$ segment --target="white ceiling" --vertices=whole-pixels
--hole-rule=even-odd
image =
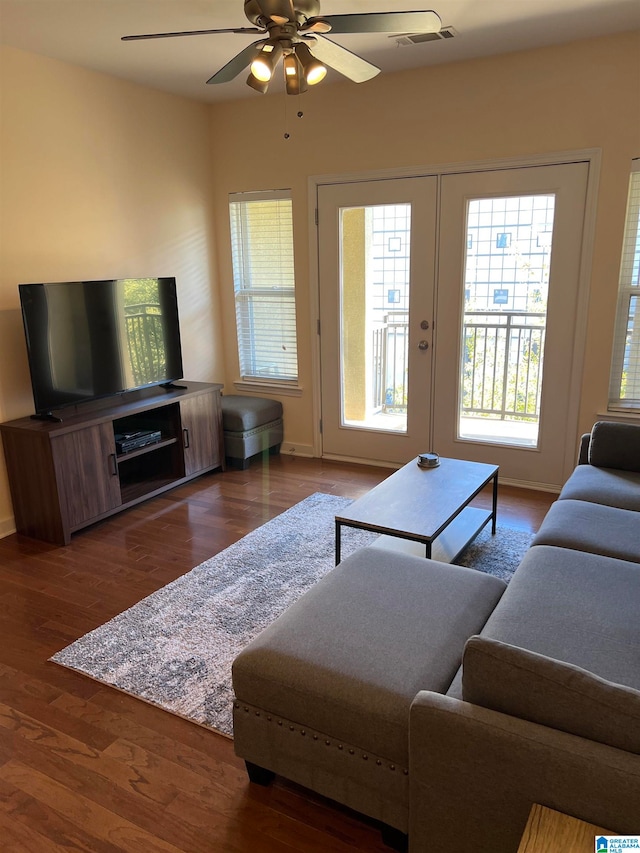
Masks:
[[[229,84],[206,85],[207,78],[258,37],[254,35],[223,34],[123,43],[120,36],[130,34],[250,26],[243,13],[243,0],[0,0],[0,42],[99,71],[165,91],[208,103],[240,97],[263,97],[246,86],[244,73]],[[398,47],[396,37],[382,34],[333,36],[334,40],[379,66],[386,72],[483,56],[636,29],[640,29],[640,0],[428,0],[446,25],[458,31],[454,39]],[[325,15],[431,8],[422,0],[323,0],[321,10]],[[345,78],[331,71],[323,85]]]

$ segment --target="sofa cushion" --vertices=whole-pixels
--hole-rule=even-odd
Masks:
[[[566,499],[553,503],[531,545],[546,544],[603,555],[640,563],[640,515],[636,512],[590,502]]]
[[[233,663],[233,687],[238,700],[407,766],[409,710],[415,695],[422,689],[445,693],[459,668],[466,639],[480,630],[507,585],[497,578],[474,570],[373,547],[357,550],[309,590],[242,651]]]
[[[638,592],[640,588],[640,564],[597,555],[544,545],[537,545],[529,548],[503,596],[480,633],[484,637],[515,645],[582,668],[610,681],[640,690],[640,620],[638,616]]]
[[[476,635],[467,642],[463,659],[463,699],[468,702],[621,749],[640,754],[640,691],[601,678],[579,667],[528,650]]]
[[[615,469],[601,468],[588,464],[577,466],[574,470],[561,491],[559,499],[581,500],[631,510],[636,512],[640,511],[640,473]]]
[[[594,424],[591,433],[588,458],[591,465],[603,468],[619,469],[634,472],[640,472],[640,426],[623,423],[602,421]]]

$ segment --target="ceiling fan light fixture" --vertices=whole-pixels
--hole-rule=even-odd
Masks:
[[[292,95],[300,94],[306,91],[307,85],[303,68],[297,57],[296,53],[293,51],[284,56],[283,64],[284,70],[286,93]]]
[[[269,82],[273,74],[273,72],[282,54],[282,48],[279,42],[275,40],[268,40],[262,46],[258,54],[251,63],[251,74],[257,81],[264,82]]]
[[[306,82],[310,85],[314,85],[322,81],[327,74],[327,70],[326,66],[312,55],[307,45],[303,43],[295,45],[295,51],[298,59],[303,69]]]
[[[247,85],[262,94],[266,94],[269,87],[269,81],[260,81],[251,73],[250,72],[246,81]]]

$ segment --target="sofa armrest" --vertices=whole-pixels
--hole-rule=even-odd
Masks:
[[[619,833],[634,834],[639,831],[638,803],[640,799],[640,756],[435,693],[423,690],[415,697],[410,714],[410,822],[409,833],[411,853],[442,849],[455,853],[471,853],[480,850],[498,850],[502,853],[516,853],[532,804],[536,802]]]
[[[580,440],[578,457],[577,464],[589,464],[589,450],[591,435],[590,433],[586,433],[581,436]]]

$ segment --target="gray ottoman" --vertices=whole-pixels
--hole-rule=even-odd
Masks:
[[[240,395],[223,395],[221,399],[224,439],[225,455],[230,465],[244,469],[248,467],[250,458],[259,453],[268,452],[274,454],[279,453],[283,435],[282,404],[276,400]]]
[[[304,594],[239,654],[233,665],[234,707],[234,745],[236,754],[246,760],[251,780],[267,782],[274,772],[371,817],[402,833],[407,833],[409,792],[408,782],[409,714],[411,703],[420,689],[446,693],[460,666],[466,639],[480,631],[507,586],[501,580],[477,571],[374,547],[357,550]]]

